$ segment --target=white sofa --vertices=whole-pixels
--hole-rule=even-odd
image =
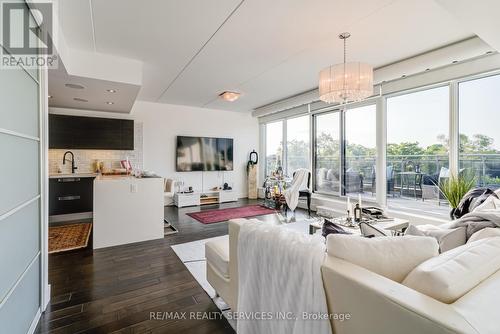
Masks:
[[[475,287],[453,302],[447,303],[442,302],[407,286],[406,280],[401,284],[357,265],[328,254],[322,269],[324,286],[327,297],[328,308],[330,313],[347,313],[352,315],[352,319],[348,321],[331,321],[333,331],[337,334],[374,333],[394,334],[399,333],[415,334],[428,333],[485,333],[492,334],[500,332],[500,325],[496,319],[497,311],[496,307],[500,302],[500,273],[498,263],[492,265],[495,269],[493,274],[486,277],[477,284],[472,282]],[[442,283],[433,283],[420,280],[419,284],[430,290],[440,288]],[[448,268],[441,268],[452,276],[445,278],[452,282],[467,279],[458,275],[453,275],[453,271]],[[431,261],[435,262],[448,254],[444,253],[421,264],[417,268],[424,267],[426,262]],[[462,258],[459,265],[462,269],[468,265]],[[471,250],[473,258],[477,256],[475,250]],[[452,254],[446,260],[456,257],[458,254]],[[429,276],[429,266],[423,274]],[[434,263],[431,271],[440,266]],[[495,238],[497,245],[500,245],[500,238]],[[460,247],[468,248],[471,244]],[[439,295],[440,291],[434,293]]]
[[[500,261],[493,263],[494,273],[485,278],[469,291],[452,303],[445,303],[367,269],[327,253],[322,269],[323,283],[327,298],[329,314],[351,314],[351,320],[331,320],[332,329],[335,334],[381,333],[385,334],[460,333],[500,333],[500,323],[496,320],[497,307],[500,303]],[[238,287],[237,241],[240,227],[247,220],[238,219],[229,221],[229,234],[227,238],[222,238],[206,243],[207,277],[209,282],[230,307],[233,311],[237,311]],[[460,281],[463,277],[452,277]],[[500,238],[495,238],[500,246]],[[446,252],[436,257],[446,256]],[[423,263],[436,259],[432,258]]]
[[[234,219],[229,221],[228,228],[228,236],[225,238],[221,238],[209,241],[205,244],[205,248],[207,276],[207,280],[233,311],[237,310],[238,290],[238,273],[237,250],[237,243],[240,225],[250,220],[244,219]],[[258,219],[250,219],[256,221]]]

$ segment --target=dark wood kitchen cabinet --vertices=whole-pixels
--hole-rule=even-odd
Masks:
[[[49,114],[49,148],[58,149],[99,149],[122,150],[134,150],[134,120],[101,118]]]
[[[93,184],[94,178],[90,177],[74,177],[49,178],[49,215],[55,215],[76,213],[89,212],[93,212]]]

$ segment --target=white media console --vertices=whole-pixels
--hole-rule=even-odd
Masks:
[[[174,193],[174,202],[175,206],[179,207],[196,206],[202,205],[217,204],[237,201],[237,193],[233,190],[210,190],[201,192],[181,193]]]

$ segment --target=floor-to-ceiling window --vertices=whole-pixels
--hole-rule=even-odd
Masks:
[[[414,200],[426,201],[435,206],[439,198],[438,183],[449,176],[449,96],[449,86],[434,88],[391,97],[387,99],[387,165],[386,169],[387,185],[387,201],[389,206],[393,207],[408,208],[408,203],[403,200]]]
[[[376,108],[375,104],[356,108],[348,109],[344,112],[345,122],[345,154],[343,186],[346,195],[361,194],[364,196],[375,196],[375,176],[376,154]]]
[[[286,170],[287,174],[291,176],[297,169],[302,168],[309,169],[310,167],[309,128],[310,130],[309,121],[309,115],[286,119]]]
[[[301,143],[300,137],[306,138],[309,115],[266,125],[278,129],[273,131],[286,144],[272,160],[277,161],[282,155],[290,175],[294,169],[307,165],[312,158],[314,169],[314,191],[324,194],[371,197],[387,204],[389,208],[411,213],[443,217],[448,216],[449,207],[446,200],[439,191],[439,185],[456,172],[461,174],[471,170],[476,177],[477,185],[493,188],[500,188],[500,133],[496,128],[500,98],[495,92],[500,91],[500,74],[454,81],[430,87],[398,92],[383,97],[378,106],[386,107],[378,112],[375,104],[353,107],[349,104],[345,110],[335,109],[312,111],[313,128],[313,143],[307,159],[304,153],[308,145]],[[376,167],[377,152],[381,155],[384,148],[387,160],[385,170],[379,171]],[[376,186],[378,178],[387,186],[387,192],[376,195]],[[386,129],[382,128],[377,133],[377,123],[386,116]],[[387,147],[377,148],[377,141],[387,143]],[[276,147],[281,148],[279,140],[275,139]],[[456,98],[458,103],[449,104]]]
[[[500,188],[500,132],[499,128],[500,114],[500,75],[496,75],[459,83],[459,165],[461,170],[468,170],[474,173],[476,177],[477,185],[493,188]]]
[[[282,166],[283,140],[283,121],[276,121],[278,122],[267,123],[265,132],[266,134],[266,175],[268,175]]]
[[[340,178],[341,169],[340,168],[340,112],[333,112],[331,113],[321,114],[314,116],[315,124],[315,176],[315,191],[332,194],[339,194]]]

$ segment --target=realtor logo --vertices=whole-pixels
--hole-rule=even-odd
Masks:
[[[1,68],[15,68],[20,65],[26,68],[36,68],[40,67],[57,68],[57,55],[54,54],[53,37],[53,3],[33,3],[34,8],[29,8],[27,4],[23,2],[2,2],[2,34],[1,32],[2,40]]]

